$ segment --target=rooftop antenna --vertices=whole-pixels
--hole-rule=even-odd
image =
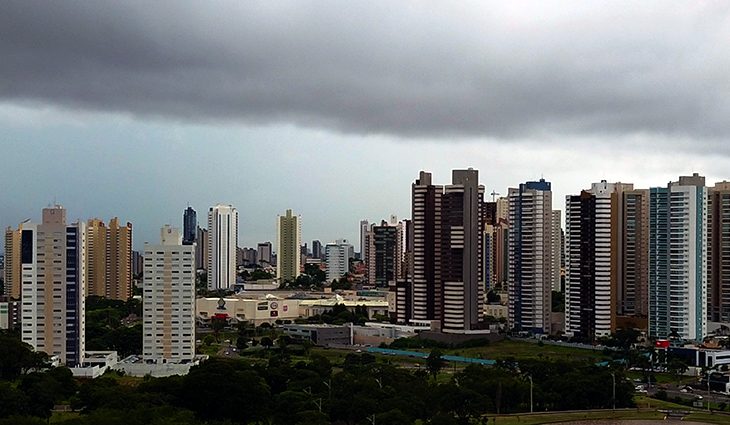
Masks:
[[[496,196],[498,196],[501,194],[495,191],[497,190],[493,190],[490,194],[492,197],[492,202],[495,202],[496,198]]]

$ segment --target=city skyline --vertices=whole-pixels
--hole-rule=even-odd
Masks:
[[[346,8],[318,3],[223,3],[216,7],[201,3],[176,3],[176,7],[130,2],[113,5],[53,5],[27,2],[6,5],[0,21],[3,32],[0,99],[0,136],[5,168],[0,194],[0,226],[15,225],[55,200],[69,207],[70,218],[119,217],[135,224],[135,250],[154,240],[162,222],[178,226],[180,212],[188,203],[200,212],[217,203],[236,205],[241,214],[240,241],[245,247],[276,237],[271,218],[290,207],[306,218],[303,240],[358,240],[358,221],[390,216],[408,217],[409,181],[420,169],[446,176],[453,169],[478,168],[486,194],[542,177],[552,182],[554,206],[592,181],[631,181],[638,187],[663,186],[676,176],[701,172],[709,182],[721,181],[730,167],[730,155],[723,141],[730,131],[724,118],[729,108],[723,89],[730,83],[724,54],[727,26],[720,18],[730,6],[722,3],[614,5],[534,4],[530,8],[501,3],[462,4],[447,8],[436,2],[418,7],[353,2]],[[105,187],[105,191],[89,191],[90,183]]]

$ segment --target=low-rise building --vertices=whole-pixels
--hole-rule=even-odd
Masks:
[[[346,325],[339,326],[324,324],[293,324],[283,326],[283,331],[288,335],[297,339],[309,340],[314,344],[320,346],[343,345],[352,345],[352,336],[351,327]]]
[[[214,298],[197,298],[196,303],[196,316],[198,323],[209,324],[213,317],[223,318],[232,323],[236,323],[245,321],[257,326],[263,323],[273,323],[279,320],[293,320],[299,318],[299,304],[301,300],[295,299],[283,299],[270,295],[259,298],[242,298],[236,297]]]
[[[377,346],[383,343],[389,344],[399,338],[406,338],[415,337],[420,331],[429,331],[431,328],[430,324],[422,326],[405,325],[377,322],[368,322],[363,326],[352,326],[353,344],[360,345],[368,345]]]
[[[299,307],[299,312],[300,316],[305,318],[322,314],[332,309],[335,305],[340,304],[344,305],[349,311],[354,312],[358,307],[365,308],[369,319],[373,319],[377,315],[388,316],[389,302],[385,299],[346,299],[336,294],[335,297],[323,299],[311,299],[301,300]]]

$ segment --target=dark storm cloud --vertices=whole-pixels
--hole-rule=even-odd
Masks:
[[[730,9],[725,4],[665,3],[602,4],[538,2],[506,7],[508,2],[455,7],[437,2],[141,2],[59,2],[11,1],[0,4],[0,99],[13,103],[35,102],[69,108],[108,111],[199,122],[290,123],[351,133],[374,133],[408,137],[512,137],[649,134],[713,140],[729,136],[730,90]]]

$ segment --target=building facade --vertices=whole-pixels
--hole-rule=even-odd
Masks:
[[[293,214],[291,209],[287,209],[285,215],[277,217],[277,277],[281,283],[290,282],[294,282],[300,273],[301,265],[301,217]]]
[[[707,332],[707,209],[707,192],[704,178],[696,173],[692,176],[681,176],[677,182],[672,182],[666,187],[650,188],[650,195],[649,305],[649,333],[651,337],[664,338],[672,336],[688,340],[701,341]]]
[[[623,200],[618,209],[621,213],[618,228],[620,232],[622,255],[618,261],[617,267],[621,274],[615,285],[616,290],[615,297],[617,302],[616,313],[618,319],[625,319],[626,323],[644,323],[639,326],[646,330],[645,322],[648,315],[649,257],[649,189],[635,189],[623,192]]]
[[[616,328],[617,285],[623,281],[624,239],[624,231],[623,202],[625,193],[633,190],[633,184],[609,183],[604,180],[599,183],[593,183],[591,189],[582,191],[580,195],[566,196],[566,297],[565,330],[569,335],[580,336],[589,340],[610,335]]]
[[[537,181],[527,182],[509,190],[509,270],[508,274],[509,304],[509,324],[514,330],[538,333],[549,333],[551,329],[551,295],[552,285],[550,272],[552,261],[551,223],[552,219],[552,195],[550,182],[541,179]]]
[[[384,220],[378,225],[373,223],[366,234],[365,260],[367,265],[368,285],[384,288],[394,286],[396,281],[402,273],[403,261],[403,224],[395,222],[388,222]]]
[[[328,282],[332,282],[332,280],[339,279],[346,275],[349,271],[349,263],[351,258],[353,258],[353,246],[343,239],[332,243],[328,243],[325,247],[326,267],[327,265],[326,276]]]
[[[197,216],[196,212],[192,207],[188,206],[184,211],[183,216],[183,244],[187,245],[191,245],[197,242]]]
[[[125,301],[132,296],[132,279],[133,275],[132,266],[132,223],[121,226],[117,217],[110,219],[108,226],[101,219],[91,219],[87,221],[88,280],[87,294]]]
[[[208,244],[209,241],[208,236],[208,230],[198,227],[196,233],[196,249],[195,253],[196,269],[200,270],[202,269],[207,270],[209,253]]]
[[[4,277],[4,295],[12,299],[18,300],[21,296],[21,244],[22,224],[16,229],[8,227],[5,232],[5,242],[4,265],[3,275]]]
[[[730,182],[723,181],[715,184],[709,191],[707,214],[708,224],[708,252],[707,273],[709,281],[708,288],[708,321],[730,323],[730,260],[730,210]]]
[[[66,224],[66,211],[60,204],[43,209],[41,224],[24,223],[21,235],[22,308],[21,317],[22,340],[35,350],[44,352],[52,356],[57,356],[62,363],[70,367],[83,364],[85,349],[85,330],[86,250],[86,225],[83,221],[72,224]]]
[[[195,245],[184,245],[180,231],[169,226],[164,226],[161,230],[159,246],[146,244],[144,256],[145,260],[143,303],[143,360],[158,363],[190,361],[195,355]]]
[[[562,217],[562,212],[559,210],[553,210],[551,217],[551,242],[552,246],[551,267],[551,273],[552,291],[563,292],[561,275],[563,251],[563,240]]]
[[[443,186],[433,184],[431,173],[421,171],[418,178],[412,185],[412,192],[413,252],[412,301],[412,319],[420,321],[442,320],[441,254],[441,205],[443,193]]]
[[[209,290],[230,289],[236,284],[236,249],[238,245],[238,223],[239,217],[238,212],[233,206],[219,204],[209,208],[208,221],[208,262],[207,272],[208,286]]]
[[[262,243],[258,243],[257,248],[257,260],[259,265],[263,267],[272,265],[272,246],[271,242],[264,242]]]
[[[441,270],[443,309],[442,330],[479,330],[482,319],[485,291],[485,285],[483,271],[484,187],[478,184],[478,170],[452,170],[452,184],[445,186],[441,204],[441,232],[439,236],[441,240]]]
[[[21,301],[0,301],[0,329],[9,330],[15,330],[20,326],[21,320]]]
[[[366,261],[367,259],[367,247],[368,249],[367,234],[370,229],[370,224],[368,220],[361,220],[359,223],[359,235],[360,239],[359,244],[359,255],[361,260]]]
[[[324,258],[324,254],[323,247],[322,243],[318,240],[313,240],[312,245],[312,257],[316,259],[320,259],[320,260]]]

